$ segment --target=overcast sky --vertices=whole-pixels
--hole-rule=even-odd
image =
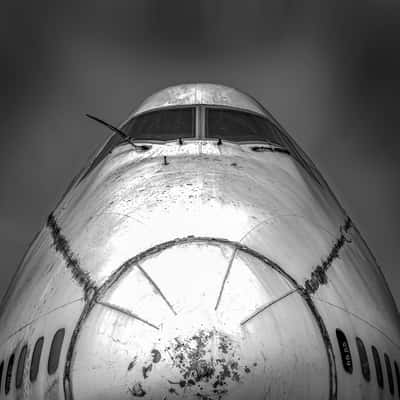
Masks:
[[[87,111],[117,125],[148,95],[164,87],[184,82],[213,82],[235,87],[251,94],[267,107],[312,158],[367,241],[383,270],[396,300],[400,306],[400,269],[398,265],[398,252],[400,233],[400,161],[399,150],[400,36],[398,1],[298,1],[268,0],[237,2],[225,1],[107,1],[103,0],[72,2],[43,1],[35,2],[5,0],[0,15],[1,83],[0,112],[0,241],[1,259],[0,298],[4,292],[27,246],[57,202],[70,181],[109,133],[84,117]]]

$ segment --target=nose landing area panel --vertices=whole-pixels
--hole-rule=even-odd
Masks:
[[[301,297],[284,277],[264,262],[228,244],[210,243],[206,241],[174,246],[135,263],[113,284],[98,302],[83,326],[77,346],[72,372],[74,399],[131,399],[136,397],[161,400],[178,398],[211,400],[232,399],[299,398],[314,398],[315,394],[326,395],[329,376],[328,365],[323,343],[316,324]],[[310,376],[317,373],[321,376],[316,388],[309,385]]]

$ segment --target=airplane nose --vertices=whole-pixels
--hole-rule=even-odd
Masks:
[[[142,398],[165,400],[178,398],[210,400],[225,399],[306,399],[327,398],[330,376],[329,364],[324,342],[316,321],[298,290],[283,272],[250,250],[236,243],[208,238],[187,238],[153,248],[127,261],[104,283],[94,304],[81,323],[71,362],[70,382],[72,398],[82,400],[90,399],[103,400]]]

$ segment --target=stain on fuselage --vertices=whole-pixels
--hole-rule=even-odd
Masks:
[[[176,337],[168,341],[166,345],[152,349],[147,360],[141,365],[143,381],[135,383],[129,390],[134,397],[143,397],[147,394],[146,384],[151,375],[157,372],[158,365],[168,364],[175,377],[179,375],[180,379],[170,379],[165,376],[168,386],[166,396],[194,396],[204,400],[220,400],[229,392],[229,383],[239,383],[245,375],[251,373],[251,368],[241,364],[239,345],[227,335],[214,329],[210,330],[201,329],[189,337]],[[256,367],[258,363],[254,363],[252,368]]]

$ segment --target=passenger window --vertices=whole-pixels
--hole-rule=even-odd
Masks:
[[[392,369],[390,360],[387,354],[385,352],[384,356],[386,367],[388,380],[390,393],[393,395],[394,393],[394,383]]]
[[[345,335],[341,330],[337,329],[336,328],[336,333],[338,344],[340,350],[342,361],[343,367],[346,372],[351,374],[353,371],[353,367],[351,354],[349,345],[347,339]]]
[[[398,365],[396,361],[394,362],[396,378],[397,382],[398,396],[400,400],[400,373]]]
[[[2,378],[4,366],[4,361],[2,361],[0,365],[0,393],[1,395],[2,383]]]
[[[371,377],[369,363],[367,354],[366,349],[362,340],[358,337],[357,336],[356,340],[360,361],[361,368],[362,374],[365,380],[369,382]]]
[[[20,354],[17,367],[16,380],[16,388],[18,389],[22,387],[23,381],[23,376],[26,358],[27,350],[27,345],[24,345],[20,353]]]
[[[54,374],[57,370],[59,362],[61,351],[65,333],[65,329],[63,328],[57,331],[53,338],[51,345],[49,357],[48,362],[48,372],[50,375]]]
[[[5,394],[8,394],[10,390],[11,384],[12,374],[14,362],[14,354],[12,354],[9,360],[7,370],[5,384]]]
[[[372,350],[375,366],[377,380],[379,387],[383,388],[384,386],[383,375],[381,363],[379,354],[377,350],[374,346],[372,346]]]
[[[33,382],[37,379],[38,374],[39,370],[41,355],[44,341],[44,337],[40,337],[37,341],[35,345],[32,357],[31,365],[30,370],[30,381]]]

